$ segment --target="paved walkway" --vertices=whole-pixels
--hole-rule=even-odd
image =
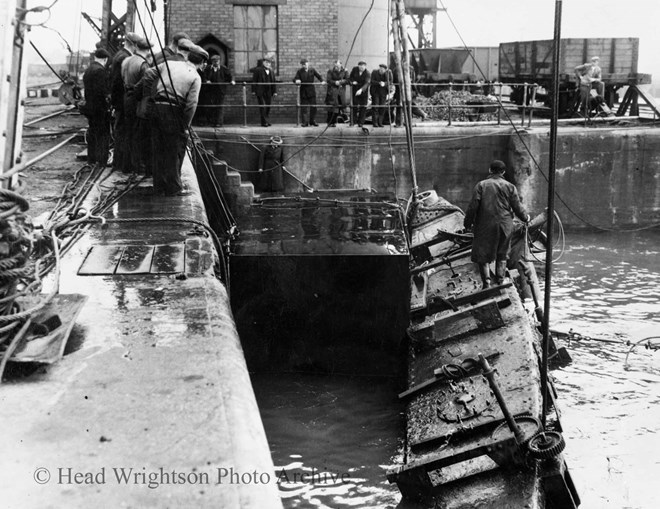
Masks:
[[[192,223],[110,223],[107,228],[93,227],[63,259],[60,293],[84,294],[88,299],[76,321],[67,349],[71,351],[58,363],[23,379],[11,380],[0,386],[0,461],[2,508],[158,507],[269,508],[281,506],[271,457],[224,287],[212,274],[210,267],[214,252],[211,241]],[[115,274],[81,276],[76,273],[92,247],[98,250],[100,245],[120,246],[123,253],[132,246],[167,245],[173,262],[184,260],[186,274],[155,274],[138,270],[140,263],[128,265],[135,273],[119,275],[121,262],[114,266]],[[114,217],[184,217],[206,222],[206,217],[191,165],[184,166],[184,179],[192,194],[180,197],[153,197],[150,188],[137,188],[113,208]]]

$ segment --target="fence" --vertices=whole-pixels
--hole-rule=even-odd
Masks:
[[[527,83],[497,83],[416,83],[413,87],[416,96],[413,100],[414,110],[421,111],[433,120],[444,121],[449,126],[458,121],[478,122],[486,119],[501,124],[504,110],[520,114],[520,125],[531,124],[535,110],[549,110],[546,106],[536,105],[538,85]],[[221,107],[225,109],[224,116],[226,123],[247,127],[250,123],[259,124],[259,105],[251,90],[253,83],[244,82],[236,85],[203,83],[195,123],[203,123],[205,117],[212,117],[213,110]],[[276,83],[278,95],[274,97],[271,106],[271,118],[276,121],[287,122],[294,122],[297,127],[301,124],[300,84],[285,82]],[[348,113],[356,111],[349,84],[340,93],[343,103],[340,108],[344,121],[353,126],[354,117]],[[326,104],[327,85],[315,83],[318,112],[326,112],[333,106]],[[393,103],[389,97],[388,104],[381,107],[386,109],[385,121],[393,120],[398,105]],[[223,106],[215,105],[211,99],[219,87],[224,87],[226,91]],[[511,102],[511,87],[517,87],[522,94],[522,104]],[[366,116],[373,112],[370,100]]]

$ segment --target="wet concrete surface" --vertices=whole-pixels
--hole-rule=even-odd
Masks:
[[[0,449],[6,452],[0,460],[2,506],[14,508],[82,507],[278,507],[280,503],[275,482],[262,482],[268,477],[273,478],[273,466],[225,288],[212,272],[213,246],[203,232],[189,224],[140,222],[93,226],[63,258],[59,292],[83,294],[89,298],[77,319],[64,358],[53,366],[36,370],[27,376],[8,378],[0,389]],[[155,246],[174,246],[160,258],[163,266],[180,268],[180,250],[192,252],[179,274],[120,274],[101,276],[77,275],[81,264],[94,245],[129,245],[155,252]],[[191,192],[187,197],[153,197],[147,183],[117,203],[107,218],[171,216],[207,221],[191,165],[184,165],[184,180]],[[51,200],[81,164],[71,158],[80,147],[71,146],[30,170],[29,196],[38,215],[46,213]],[[27,149],[39,153],[49,147],[45,144]],[[129,266],[143,264],[138,258],[126,261]]]

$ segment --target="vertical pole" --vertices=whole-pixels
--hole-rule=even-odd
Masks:
[[[452,95],[453,85],[450,81],[448,88],[449,93],[448,100],[448,126],[452,126],[452,102],[451,104]]]
[[[545,428],[548,406],[548,374],[549,340],[550,306],[552,278],[554,210],[556,164],[557,148],[557,121],[559,113],[559,63],[560,49],[562,0],[555,0],[554,40],[553,53],[553,61],[552,114],[550,132],[549,165],[547,223],[546,238],[547,236],[545,275],[544,300],[544,319],[542,323],[542,354],[541,387],[543,400],[541,425]]]
[[[2,79],[0,83],[0,129],[2,133],[0,143],[0,163],[3,174],[21,161],[22,127],[24,114],[23,101],[25,94],[26,66],[24,60],[28,34],[27,26],[22,23],[25,17],[26,0],[8,1],[0,9],[0,23],[8,29],[2,31],[0,43],[1,56],[0,65]],[[3,181],[2,187],[11,188],[11,182]]]
[[[523,126],[524,127],[526,111],[526,106],[528,94],[528,84],[524,83],[523,101],[522,104],[522,117],[521,126]]]
[[[246,83],[243,83],[242,88],[243,109],[244,123],[243,127],[247,127],[247,87]]]
[[[136,4],[136,0],[128,0],[127,3],[126,18],[124,28],[124,33],[132,32],[135,28],[135,18]]]
[[[300,126],[301,122],[301,110],[300,93],[301,85],[297,85],[296,88],[296,94],[297,92],[296,101],[296,109],[297,113],[296,118],[296,127]]]
[[[501,125],[501,116],[503,105],[502,106],[503,89],[503,85],[501,82],[498,84],[499,88],[499,92],[498,97],[499,95],[498,102],[498,114],[497,121],[498,125]]]
[[[112,23],[112,0],[103,0],[102,12],[101,33],[101,39],[105,41],[109,41],[110,32],[110,28]]]
[[[531,127],[533,114],[534,112],[534,106],[536,98],[537,86],[535,83],[532,87],[531,106],[529,111],[528,122],[528,127]]]

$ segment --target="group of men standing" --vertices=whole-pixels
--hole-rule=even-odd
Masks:
[[[210,56],[204,49],[192,43],[185,33],[179,33],[174,36],[170,45],[157,55],[153,53],[152,45],[146,38],[127,32],[123,46],[112,58],[104,48],[98,48],[93,55],[93,62],[83,76],[85,91],[85,104],[82,112],[89,118],[88,145],[88,162],[107,165],[110,139],[110,122],[113,117],[114,153],[113,168],[118,171],[152,176],[155,195],[174,195],[184,193],[180,174],[187,144],[188,130],[197,107],[202,79],[201,71]]]

